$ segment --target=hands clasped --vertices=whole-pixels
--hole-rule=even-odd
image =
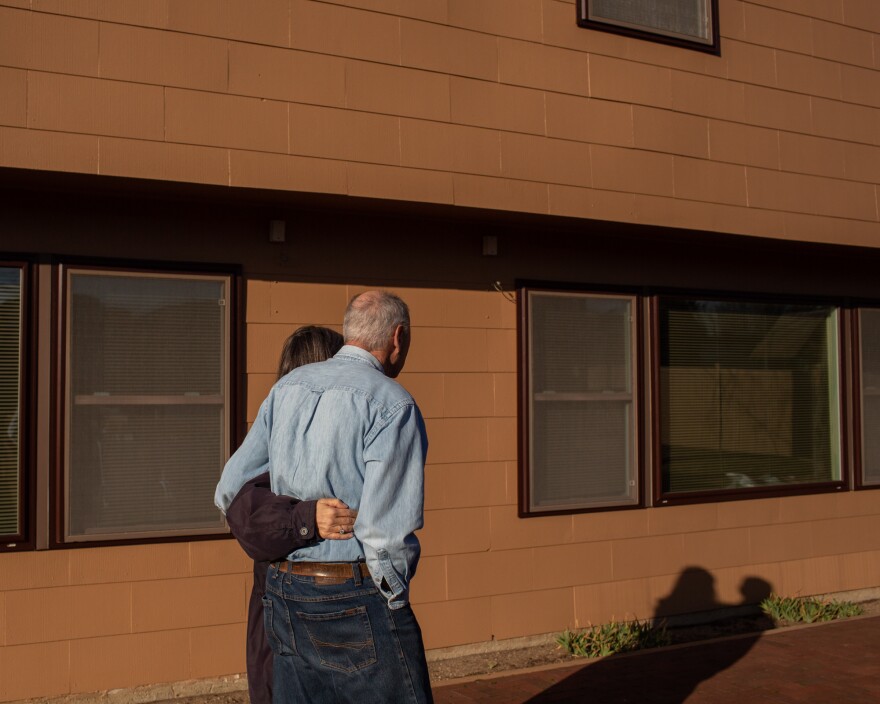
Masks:
[[[357,514],[356,510],[349,509],[347,505],[339,499],[331,498],[318,499],[316,506],[316,526],[321,539],[338,540],[347,540],[353,537],[353,527]]]

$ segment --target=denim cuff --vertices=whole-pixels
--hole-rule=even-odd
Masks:
[[[389,607],[393,609],[400,608],[406,605],[407,601],[407,588],[402,582],[394,569],[392,562],[387,551],[383,549],[379,549],[377,555],[382,578],[381,583],[377,585],[380,591],[387,600]],[[383,587],[387,586],[387,590]]]

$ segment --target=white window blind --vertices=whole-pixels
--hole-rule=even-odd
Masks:
[[[840,481],[841,476],[838,371],[838,313],[834,307],[703,300],[660,299],[660,384],[663,493],[678,493]]]
[[[710,36],[710,10],[708,0],[589,0],[590,15],[592,19],[608,21],[634,28],[664,32],[675,36],[707,41]]]
[[[67,540],[78,540],[221,530],[223,521],[213,505],[213,491],[228,452],[229,325],[227,300],[229,284],[227,277],[126,274],[71,269],[67,278],[67,345],[65,434],[67,507],[66,516]]]
[[[21,532],[20,500],[21,478],[19,419],[21,400],[21,330],[22,326],[21,303],[22,274],[19,268],[0,267],[0,535],[15,535]]]
[[[528,381],[529,455],[528,460],[530,511],[564,508],[583,508],[631,504],[638,501],[636,477],[634,371],[634,298],[530,291],[528,295]]]

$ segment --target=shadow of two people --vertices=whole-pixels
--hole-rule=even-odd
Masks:
[[[686,701],[700,683],[709,679],[732,665],[746,654],[760,637],[760,631],[771,626],[757,618],[754,625],[757,630],[737,637],[702,643],[697,647],[675,647],[641,652],[633,658],[632,654],[612,655],[588,665],[530,699],[529,704],[547,704],[551,702],[594,702],[598,704],[678,704]],[[758,577],[746,577],[740,587],[741,601],[737,603],[723,603],[718,600],[714,575],[700,567],[689,567],[682,571],[672,591],[657,602],[653,620],[660,623],[672,616],[716,611],[733,607],[754,607],[771,594],[773,585]]]

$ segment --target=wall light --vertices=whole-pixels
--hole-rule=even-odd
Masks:
[[[269,241],[272,243],[284,243],[286,240],[286,223],[282,220],[270,220],[269,237]]]

